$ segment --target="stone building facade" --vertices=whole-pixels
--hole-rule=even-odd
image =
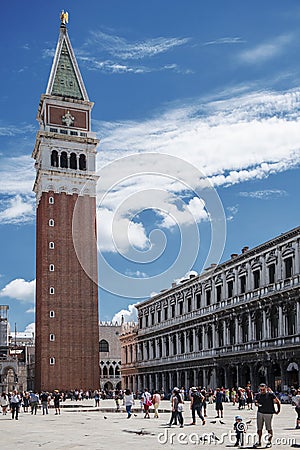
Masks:
[[[16,356],[10,354],[10,344],[12,337],[10,333],[10,328],[8,320],[8,315],[9,305],[0,305],[0,392],[9,392],[18,387],[18,362]]]
[[[140,390],[145,387],[162,389],[167,392],[175,386],[186,386],[199,385],[208,387],[244,385],[250,381],[254,387],[261,382],[267,382],[273,389],[285,390],[289,385],[299,386],[300,346],[300,226],[252,249],[245,247],[240,254],[233,254],[230,260],[218,265],[212,265],[201,274],[190,278],[137,305],[138,315],[138,324],[125,327],[120,338],[122,349],[122,385],[135,390]]]
[[[100,366],[100,384],[101,390],[110,391],[110,390],[121,389],[121,347],[119,337],[121,333],[122,326],[117,323],[114,324],[110,322],[101,322],[99,325],[99,331],[100,339],[99,344]]]

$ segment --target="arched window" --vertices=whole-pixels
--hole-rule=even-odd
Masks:
[[[109,352],[109,344],[106,340],[102,339],[101,341],[100,339],[99,346],[99,352]]]
[[[207,329],[207,344],[208,348],[213,348],[213,340],[212,327],[209,325]]]
[[[63,168],[68,168],[68,161],[67,154],[66,152],[62,152],[60,158],[60,167]]]
[[[116,366],[115,371],[115,376],[120,376],[120,371],[119,366]]]
[[[51,153],[51,166],[54,167],[58,167],[58,152],[55,150],[54,149]]]
[[[55,317],[55,313],[52,309],[49,314],[50,318],[54,318]]]
[[[49,225],[50,227],[54,227],[55,223],[53,219],[49,219]]]
[[[50,334],[50,341],[55,341],[55,335],[54,334]]]
[[[260,310],[258,311],[256,311],[255,316],[254,322],[255,326],[255,339],[259,341],[262,339],[262,314]]]
[[[50,287],[49,292],[52,296],[55,292],[55,291],[54,287]]]
[[[54,249],[55,245],[54,242],[49,242],[49,249]]]
[[[271,308],[270,308],[268,312],[269,319],[270,323],[270,330],[271,338],[275,338],[278,337],[278,330],[279,316],[279,312],[277,307],[275,306]]]
[[[54,269],[55,269],[53,264],[50,264],[49,267],[49,271],[54,271]]]
[[[52,197],[49,197],[49,204],[54,204],[54,197],[50,196]]]
[[[109,369],[109,376],[112,377],[114,376],[114,370],[113,366],[110,366]]]
[[[70,158],[70,169],[75,169],[76,171],[77,167],[77,157],[75,153],[71,153]]]
[[[230,319],[229,326],[229,339],[230,345],[236,344],[235,343],[235,322],[233,318],[231,321]]]
[[[107,377],[108,373],[107,366],[104,366],[103,369],[103,377]]]
[[[50,359],[50,365],[55,365],[55,358],[53,357],[51,358]]]
[[[86,156],[84,154],[80,154],[79,161],[79,169],[82,170],[86,170]]]

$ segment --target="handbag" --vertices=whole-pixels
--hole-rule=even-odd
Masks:
[[[182,403],[179,403],[177,407],[177,411],[179,412],[183,412],[183,410],[184,408]]]

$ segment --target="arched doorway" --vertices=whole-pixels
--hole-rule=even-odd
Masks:
[[[243,387],[247,386],[247,384],[251,383],[252,380],[250,380],[250,367],[246,364],[242,366],[241,373],[241,384]]]
[[[238,384],[237,375],[237,370],[235,366],[231,366],[230,368],[229,366],[229,381],[228,385],[231,387],[238,387],[237,384]]]
[[[226,387],[225,384],[225,369],[223,367],[219,367],[217,373],[217,386],[220,387]]]
[[[111,382],[109,381],[105,383],[104,386],[104,390],[107,391],[113,390],[113,386]]]

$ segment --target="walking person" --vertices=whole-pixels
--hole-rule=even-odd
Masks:
[[[28,412],[29,404],[29,393],[27,392],[25,392],[23,398],[23,409],[25,413]]]
[[[100,395],[98,390],[95,390],[94,393],[95,407],[99,407],[100,405]]]
[[[253,407],[253,390],[252,392],[251,388],[249,384],[246,388],[245,393],[246,391],[246,402],[248,407],[248,411],[250,408],[252,411]]]
[[[116,412],[120,412],[120,401],[122,398],[121,393],[118,389],[117,391],[116,389],[114,398],[116,407]]]
[[[17,390],[14,390],[12,395],[10,399],[10,403],[12,415],[12,419],[18,420],[19,411],[21,402],[21,396],[19,395]]]
[[[29,401],[31,409],[31,414],[34,415],[32,414],[36,415],[37,411],[37,409],[39,401],[39,396],[35,393],[31,391],[30,394]]]
[[[48,395],[47,393],[43,391],[40,396],[41,403],[42,407],[42,411],[43,415],[48,414]]]
[[[240,446],[243,447],[244,443],[244,434],[246,431],[246,427],[244,423],[243,422],[243,418],[239,415],[235,417],[234,430],[236,434],[236,441],[234,445],[236,447]]]
[[[5,415],[7,414],[7,410],[9,405],[9,399],[7,394],[5,393],[7,392],[2,392],[1,397],[1,402],[2,414]]]
[[[60,404],[61,396],[59,390],[54,390],[53,399],[54,400],[55,414],[56,415],[60,414]]]
[[[300,388],[298,388],[297,393],[297,395],[293,398],[293,402],[295,406],[295,410],[297,414],[296,425],[296,429],[300,429]]]
[[[132,416],[131,409],[134,404],[134,398],[133,393],[129,390],[131,389],[126,389],[124,395],[123,402],[125,406],[127,414],[127,417],[128,419]]]
[[[174,417],[177,418],[180,425],[180,428],[183,428],[183,421],[184,423],[183,414],[184,405],[183,407],[184,402],[181,394],[180,393],[179,389],[175,390],[177,391],[173,390],[175,391],[172,400],[172,413],[174,413]]]
[[[181,401],[180,403],[183,403],[183,399],[180,393],[180,392],[179,388],[175,387],[172,392],[171,399],[171,411],[172,411],[170,420],[168,425],[171,426],[174,424],[175,425],[177,425],[178,413],[178,408],[174,408],[174,401],[176,405],[176,401],[175,398],[178,397],[179,394]]]
[[[216,389],[215,402],[215,407],[217,415],[216,418],[223,418],[223,401],[224,397],[223,392],[218,388]]]
[[[145,388],[141,398],[143,404],[144,412],[145,413],[144,418],[149,418],[150,420],[149,407],[152,406],[151,395],[147,388]]]
[[[158,409],[161,401],[161,397],[158,391],[156,389],[152,398],[152,402],[154,406],[154,418],[158,418]]]
[[[272,439],[273,435],[272,426],[272,422],[273,414],[279,414],[281,406],[279,399],[276,396],[271,390],[267,388],[266,384],[263,383],[259,385],[260,392],[256,394],[255,400],[255,404],[258,408],[257,413],[257,426],[258,442],[254,444],[253,448],[261,447],[262,443],[262,432],[264,423],[268,434],[268,442],[265,448],[270,448],[272,445]],[[277,405],[277,410],[275,411],[274,403],[278,404]]]
[[[192,412],[192,421],[191,425],[195,425],[196,423],[196,411],[198,416],[202,421],[202,425],[205,425],[205,420],[202,413],[203,404],[204,398],[200,391],[195,387],[191,387],[190,401],[191,400],[190,408]]]

